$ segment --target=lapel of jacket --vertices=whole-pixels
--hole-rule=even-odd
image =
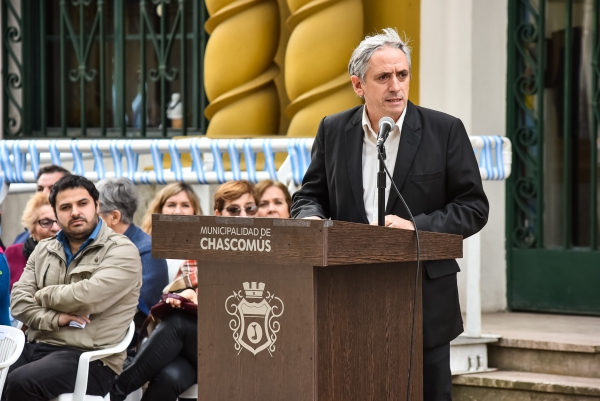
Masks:
[[[364,132],[361,124],[363,108],[361,107],[354,114],[346,127],[345,144],[346,160],[349,179],[359,214],[364,223],[368,223],[364,204],[363,193],[362,157],[363,139]]]
[[[420,131],[421,127],[420,117],[414,105],[409,101],[407,105],[407,109],[402,128],[400,142],[393,175],[393,179],[400,191],[407,177],[417,151],[421,139],[421,135]],[[386,208],[386,214],[390,214],[395,202],[397,201],[398,197],[393,187],[391,187]]]

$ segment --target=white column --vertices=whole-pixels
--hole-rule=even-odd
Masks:
[[[470,337],[481,337],[481,291],[480,287],[481,267],[481,235],[477,233],[466,240],[467,258],[466,257],[467,273],[467,288],[466,327],[465,334]]]

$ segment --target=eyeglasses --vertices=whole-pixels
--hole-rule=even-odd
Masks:
[[[242,208],[241,208],[237,206],[231,206],[224,209],[230,214],[228,215],[234,216],[238,216],[241,214]],[[243,209],[248,216],[253,216],[257,213],[258,209],[259,208],[255,205],[251,205],[253,206],[247,206],[243,208]]]
[[[43,219],[41,219],[36,222],[43,228],[47,228],[51,227],[54,223],[57,223],[58,225],[58,221],[47,218]]]

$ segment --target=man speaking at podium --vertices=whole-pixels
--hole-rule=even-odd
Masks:
[[[447,114],[416,106],[408,100],[411,75],[410,49],[394,29],[387,28],[380,34],[365,38],[352,53],[348,68],[355,93],[365,100],[365,104],[324,118],[320,123],[312,151],[312,160],[303,180],[303,186],[293,197],[292,217],[330,219],[377,225],[378,190],[377,186],[378,154],[376,146],[379,120],[388,116],[396,123],[386,142],[386,165],[412,213],[418,230],[461,235],[466,238],[480,231],[487,222],[489,205],[483,189],[477,161],[464,126],[460,120]],[[455,259],[424,263],[422,290],[423,300],[423,376],[424,400],[451,400],[450,341],[459,335],[463,330],[458,294],[456,273],[460,271]],[[389,227],[415,230],[408,214],[387,178],[386,192],[385,225]]]

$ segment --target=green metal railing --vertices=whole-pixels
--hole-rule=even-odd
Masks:
[[[207,124],[204,111],[207,103],[203,86],[203,58],[207,37],[203,27],[207,16],[204,1],[193,0],[22,0],[2,0],[3,62],[3,134],[4,138],[19,137],[166,137],[205,133]],[[166,114],[172,92],[180,92],[182,109],[182,129],[171,128]],[[134,81],[139,92],[133,96],[130,90]],[[152,122],[148,121],[151,110],[154,117]]]
[[[506,184],[507,299],[509,309],[567,313],[600,314],[600,305],[596,282],[600,279],[600,253],[598,249],[598,146],[600,122],[600,0],[509,0],[507,99],[507,134],[513,145],[512,174]]]
[[[507,135],[513,142],[513,174],[507,182],[507,248],[529,249],[545,247],[544,234],[544,118],[544,81],[549,68],[558,68],[549,64],[547,53],[548,42],[544,36],[546,20],[546,0],[510,0],[509,5],[509,25],[507,99]],[[568,249],[580,245],[574,244],[574,193],[578,190],[577,182],[573,182],[574,165],[577,161],[576,149],[573,142],[575,137],[573,122],[580,110],[574,109],[573,84],[575,55],[574,50],[576,38],[573,23],[574,0],[565,0],[564,5],[564,64],[561,79],[564,95],[562,99],[562,121],[558,130],[562,137],[562,152],[561,227],[561,248]],[[599,29],[600,0],[591,0],[593,4],[591,113],[589,136],[590,145],[589,194],[590,208],[584,212],[589,213],[590,229],[589,233],[590,249],[598,249],[598,195],[597,173],[598,166],[597,143],[600,124],[600,37]]]
[[[543,149],[543,120],[544,98],[541,94],[543,90],[544,66],[544,55],[545,4],[543,0],[536,9],[531,1],[521,0],[509,1],[509,35],[508,70],[507,135],[513,143],[513,173],[507,182],[507,190],[510,200],[507,205],[507,247],[532,248],[543,246],[543,157],[540,157]]]
[[[16,10],[12,2],[6,1],[2,1],[2,28],[3,38],[2,42],[3,56],[2,61],[3,83],[3,130],[7,135],[14,136],[20,135],[23,131],[23,108],[20,100],[23,92],[23,66],[21,54],[17,54],[16,48],[22,43],[23,36],[21,13]]]

